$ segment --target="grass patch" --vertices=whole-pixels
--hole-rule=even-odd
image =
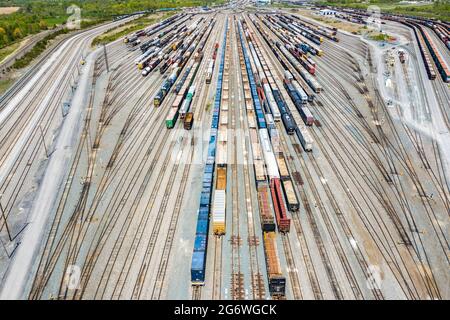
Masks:
[[[0,49],[0,62],[1,62],[7,57],[14,52],[19,48],[20,44],[19,42],[18,42],[4,48]]]
[[[372,40],[381,42],[386,41],[390,41],[395,40],[392,37],[387,34],[383,33],[374,33],[367,36]]]
[[[14,82],[14,79],[1,79],[0,82],[0,95],[3,95],[11,86]]]
[[[60,25],[64,24],[67,20],[67,17],[63,16],[58,16],[60,17],[51,17],[43,19],[47,24],[50,27],[55,27],[56,25]]]

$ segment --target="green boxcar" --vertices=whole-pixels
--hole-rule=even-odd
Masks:
[[[169,129],[173,128],[175,125],[179,114],[177,109],[173,108],[172,108],[169,113],[166,119],[166,127]]]

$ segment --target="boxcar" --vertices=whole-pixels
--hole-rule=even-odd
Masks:
[[[194,118],[194,114],[192,112],[188,112],[185,117],[184,122],[184,129],[189,130],[191,130],[193,125]]]

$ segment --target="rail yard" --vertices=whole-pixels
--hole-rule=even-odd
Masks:
[[[0,297],[6,299],[231,299],[235,300],[334,299],[449,299],[450,127],[450,23],[382,14],[380,25],[395,41],[381,43],[363,35],[355,35],[293,11],[254,6],[248,1],[236,1],[220,7],[178,10],[173,16],[98,48],[91,48],[92,39],[124,21],[109,22],[75,34],[54,47],[0,98]],[[370,26],[367,13],[342,8],[334,17],[342,23]]]

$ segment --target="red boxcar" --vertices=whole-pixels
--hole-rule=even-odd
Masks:
[[[277,178],[272,178],[270,184],[270,186],[273,203],[279,232],[285,233],[290,231],[290,220],[287,216],[286,212],[286,208],[284,204],[280,183],[280,180]]]

